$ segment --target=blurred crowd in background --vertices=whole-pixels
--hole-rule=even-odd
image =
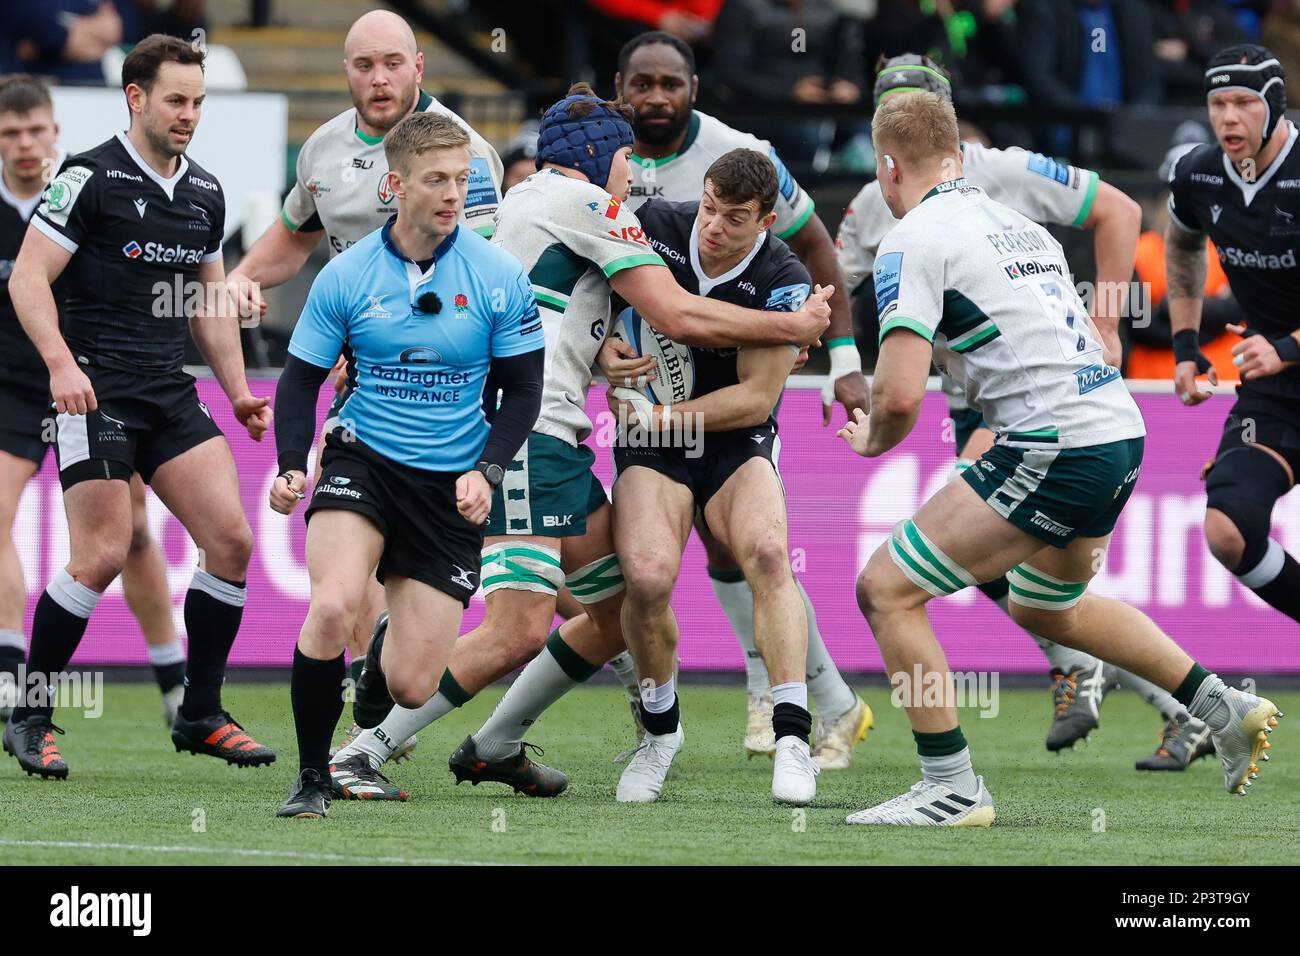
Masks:
[[[1128,329],[1130,375],[1163,375],[1169,334],[1163,299],[1164,168],[1180,152],[1211,138],[1204,112],[1203,74],[1210,55],[1225,45],[1249,41],[1267,45],[1287,69],[1290,103],[1300,104],[1300,0],[581,0],[507,0],[394,0],[390,6],[437,32],[439,22],[464,32],[465,44],[438,38],[459,53],[502,22],[511,37],[509,75],[497,74],[505,96],[523,97],[527,117],[579,78],[612,95],[618,51],[626,40],[649,29],[665,30],[693,46],[701,82],[698,107],[770,142],[817,203],[818,212],[833,235],[846,203],[876,168],[870,140],[871,88],[878,59],[907,51],[926,54],[950,73],[964,139],[1000,147],[1024,147],[1094,169],[1143,204],[1144,228],[1135,277],[1148,285],[1148,322]],[[40,73],[61,84],[104,85],[104,57],[155,31],[194,38],[218,15],[239,7],[239,26],[306,25],[300,6],[283,0],[0,0],[0,72]],[[525,121],[512,139],[497,138],[509,185],[533,171],[535,125]],[[1213,255],[1207,287],[1207,333],[1240,318]],[[1091,276],[1089,240],[1077,235],[1061,235],[1079,278]],[[873,304],[859,302],[857,320],[865,359],[872,361]],[[474,103],[451,98],[434,79],[426,87],[475,124]],[[288,172],[296,155],[292,132]]]

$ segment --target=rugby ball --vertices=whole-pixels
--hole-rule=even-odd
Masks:
[[[655,360],[657,373],[656,378],[639,390],[658,405],[676,404],[689,400],[693,395],[695,372],[690,347],[676,342],[654,329],[632,307],[623,310],[616,319],[610,334],[630,344],[638,354]]]

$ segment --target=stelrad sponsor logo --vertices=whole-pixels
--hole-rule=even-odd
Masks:
[[[142,246],[134,240],[123,246],[123,251],[127,258],[132,259],[142,258],[147,262],[158,262],[170,264],[197,264],[202,260],[203,252],[202,248],[190,248],[179,244],[168,246],[155,242],[149,242]]]
[[[1261,250],[1246,250],[1231,246],[1221,246],[1216,249],[1222,264],[1237,267],[1267,269],[1294,269],[1298,265],[1294,249],[1289,248],[1281,255],[1266,253]]]

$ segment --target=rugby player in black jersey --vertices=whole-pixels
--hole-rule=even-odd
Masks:
[[[1217,142],[1196,147],[1178,161],[1171,176],[1166,252],[1170,313],[1176,362],[1175,389],[1184,405],[1198,405],[1212,395],[1197,384],[1196,375],[1207,372],[1212,385],[1218,379],[1198,340],[1206,266],[1205,235],[1213,241],[1233,293],[1246,317],[1244,325],[1227,327],[1245,337],[1232,351],[1241,379],[1218,449],[1202,473],[1207,487],[1206,538],[1212,554],[1246,587],[1289,618],[1300,622],[1300,565],[1270,534],[1272,507],[1295,485],[1300,469],[1300,324],[1295,307],[1300,297],[1300,221],[1300,149],[1296,148],[1298,130],[1286,117],[1285,76],[1277,59],[1263,47],[1247,44],[1225,48],[1213,57],[1204,77],[1209,116]]]
[[[171,731],[176,749],[208,754],[242,766],[271,763],[275,753],[253,740],[221,706],[221,684],[242,614],[252,535],[241,505],[234,457],[182,367],[187,323],[249,436],[260,441],[271,421],[269,398],[252,397],[245,377],[236,310],[226,298],[221,250],[225,210],[222,192],[214,177],[184,155],[198,123],[204,97],[203,52],[176,38],[155,34],[139,43],[123,62],[122,83],[131,118],[129,130],[68,161],[44,193],[13,270],[8,288],[20,321],[48,369],[56,420],[56,448],[70,535],[70,562],[51,581],[37,604],[30,643],[29,674],[58,675],[72,658],[100,595],[125,564],[132,533],[130,481],[138,472],[188,531],[201,553],[183,608],[189,644],[184,697]],[[66,777],[69,769],[55,745],[52,700],[28,700],[14,711],[2,743],[25,770],[45,776]],[[51,285],[62,277],[63,313],[57,310]]]
[[[43,81],[23,74],[0,78],[0,402],[6,413],[0,420],[0,721],[7,720],[26,683],[17,679],[27,648],[22,630],[26,588],[18,551],[12,536],[19,501],[27,484],[46,459],[52,422],[46,368],[19,323],[8,294],[8,280],[31,217],[49,180],[56,174],[65,154],[57,145],[58,129],[49,92]],[[183,694],[184,651],[173,624],[164,557],[149,533],[143,482],[132,481],[133,533],[123,576],[124,595],[144,634],[153,671],[162,693],[163,718],[170,728]]]
[[[693,397],[668,409],[624,387],[611,390],[611,406],[624,422],[642,421],[664,435],[635,437],[635,428],[616,449],[615,540],[627,586],[622,624],[642,682],[641,716],[647,733],[622,775],[615,794],[621,803],[657,800],[673,758],[683,743],[673,668],[678,629],[669,604],[683,550],[698,509],[711,531],[734,553],[755,594],[755,632],[774,687],[773,730],[777,739],[772,790],[775,800],[800,806],[813,800],[819,768],[809,754],[810,719],[805,671],[807,622],[789,563],[784,495],[776,468],[779,444],[773,412],[798,352],[790,346],[692,349],[696,373]],[[637,211],[644,231],[680,286],[689,292],[754,309],[798,311],[809,292],[809,273],[790,249],[770,231],[778,187],[777,169],[764,154],[743,147],[723,154],[708,169],[699,203],[647,202]],[[519,676],[484,727],[472,737],[473,745],[513,746],[548,706],[578,683],[549,645]],[[615,386],[644,367],[607,342],[600,358],[601,369]],[[571,650],[587,661],[609,660],[623,649],[599,644],[605,637],[573,633]],[[688,417],[703,424],[702,446],[686,447],[682,422]],[[458,779],[479,779],[461,770]]]

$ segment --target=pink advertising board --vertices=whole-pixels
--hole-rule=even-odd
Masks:
[[[1300,673],[1300,629],[1247,592],[1211,558],[1203,542],[1204,487],[1197,474],[1214,450],[1232,398],[1224,394],[1195,409],[1185,409],[1169,394],[1138,394],[1148,428],[1145,463],[1137,488],[1117,528],[1108,564],[1093,588],[1141,607],[1207,667],[1231,673]],[[791,562],[814,603],[825,641],[842,669],[880,671],[881,660],[853,598],[857,571],[890,530],[948,478],[954,461],[951,431],[942,394],[930,393],[914,433],[895,452],[870,462],[854,455],[821,422],[819,393],[802,389],[787,391],[780,413],[780,467],[789,499]],[[303,557],[305,527],[300,513],[288,519],[271,511],[265,501],[276,470],[273,442],[253,443],[235,421],[215,381],[200,380],[200,394],[232,443],[241,476],[243,500],[255,537],[248,603],[231,662],[238,666],[288,666],[310,593]],[[1039,673],[1046,665],[1036,646],[977,591],[971,590],[930,604],[932,621],[955,669]],[[681,659],[687,670],[733,670],[742,667],[741,653],[713,596],[699,543],[691,540],[673,603],[682,629]],[[67,560],[67,535],[52,457],[21,498],[15,533],[27,580],[29,614],[48,577]],[[98,607],[74,663],[112,665],[145,663],[144,643],[116,582]],[[166,554],[177,623],[183,634],[182,604],[197,554],[181,526],[150,496],[151,525]],[[1300,495],[1292,493],[1275,509],[1273,533],[1292,554],[1300,553]],[[608,488],[612,470],[608,448],[597,447],[597,472]],[[464,619],[465,631],[482,619],[482,596],[476,595]],[[592,389],[588,410],[608,418],[603,389]],[[255,394],[274,394],[274,380],[254,381]],[[598,420],[593,442],[612,431]]]

